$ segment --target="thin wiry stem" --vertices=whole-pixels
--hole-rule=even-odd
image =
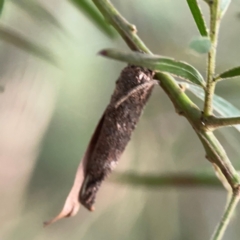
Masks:
[[[240,117],[224,118],[219,118],[212,116],[208,116],[210,117],[204,118],[204,122],[206,125],[208,127],[212,129],[217,129],[217,128],[229,126],[236,125],[240,124]]]
[[[216,61],[216,51],[218,38],[219,26],[220,25],[219,0],[215,0],[210,3],[209,2],[210,12],[210,32],[211,48],[208,54],[207,71],[207,84],[205,92],[204,112],[204,116],[208,116],[212,114],[212,102],[215,89],[215,84],[216,84],[214,80]]]
[[[132,24],[129,23],[114,7],[109,0],[93,0],[94,4],[96,5],[103,15],[119,33],[125,41],[131,50],[135,51],[139,51],[151,54],[151,52],[146,46],[136,33],[137,33],[136,27]]]
[[[212,240],[221,240],[224,234],[232,216],[240,199],[239,192],[239,190],[237,190],[237,191],[233,193],[231,198],[225,210],[220,222],[219,223],[211,239]]]

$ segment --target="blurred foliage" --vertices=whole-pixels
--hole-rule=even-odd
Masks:
[[[116,35],[112,28],[111,28],[103,18],[92,2],[85,0],[71,0],[82,12],[86,14],[93,23],[98,27],[107,35],[112,38]]]
[[[26,0],[11,0],[11,2],[18,6],[18,7],[32,18],[32,19],[37,21],[38,22],[42,22],[46,25],[44,26],[52,25],[52,26],[57,28],[62,29],[61,23],[58,20],[54,15],[40,3],[36,1]]]
[[[2,13],[3,8],[5,0],[4,2],[4,0],[0,0],[0,13]]]
[[[33,42],[32,42],[21,36],[15,31],[9,29],[11,28],[7,27],[0,26],[0,39],[4,41],[9,44],[11,44],[16,47],[20,48],[20,49],[30,53],[31,54],[35,55],[51,63],[56,65],[56,62],[51,54],[48,50],[41,46],[37,45]]]
[[[198,38],[194,38],[191,42],[189,46],[192,49],[198,53],[202,54],[207,53],[208,53],[211,47],[211,42],[209,38],[207,37],[196,37]]]
[[[0,142],[3,167],[0,173],[1,190],[3,211],[0,218],[1,229],[0,238],[5,240],[78,239],[167,239],[199,240],[206,239],[210,235],[219,218],[225,202],[225,191],[206,189],[157,189],[135,188],[125,185],[120,186],[109,182],[105,183],[98,195],[95,213],[90,213],[82,208],[75,218],[64,220],[46,229],[42,229],[42,222],[57,213],[61,208],[71,186],[78,163],[85,150],[91,135],[108,102],[121,69],[126,65],[97,57],[96,53],[103,48],[114,47],[118,49],[127,49],[120,38],[110,39],[114,34],[94,7],[87,1],[76,1],[56,0],[22,1],[12,0],[5,3],[1,18],[1,26],[9,26],[8,30],[16,31],[28,43],[23,52],[3,41],[0,50],[1,85],[6,87],[0,98],[1,117],[0,122],[1,135]],[[130,143],[117,169],[120,171],[133,170],[142,174],[191,171],[212,171],[211,167],[204,157],[204,151],[199,146],[199,141],[186,121],[175,114],[173,106],[160,88],[156,88]],[[153,51],[158,54],[189,62],[203,73],[205,69],[205,55],[195,56],[189,49],[189,42],[199,34],[185,0],[175,1],[136,1],[116,1],[112,1],[122,14],[138,28],[139,34]],[[218,72],[223,72],[231,66],[239,64],[238,34],[236,30],[239,24],[239,1],[233,1],[224,19],[221,29],[218,56]],[[235,165],[239,166],[238,157],[240,153],[239,145],[240,137],[233,129],[229,128],[218,132],[219,138]],[[221,82],[217,88],[217,93],[239,108],[239,78]],[[32,56],[36,45],[45,49],[36,53],[43,54],[47,48],[62,68],[58,69]],[[240,231],[236,219],[226,234],[226,239],[238,239]],[[190,94],[189,96],[202,108],[202,102]],[[200,3],[204,14],[207,10],[205,4]],[[74,6],[82,2],[81,11]],[[103,31],[98,31],[92,21]],[[64,29],[60,35],[58,29]]]

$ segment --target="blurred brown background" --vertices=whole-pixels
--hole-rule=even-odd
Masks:
[[[60,64],[60,68],[55,67],[5,42],[0,42],[0,85],[6,89],[0,96],[0,156],[1,160],[0,177],[0,240],[45,240],[82,239],[86,240],[101,239],[108,240],[128,239],[200,240],[209,238],[223,211],[227,193],[221,189],[149,189],[143,188],[136,188],[105,182],[98,195],[95,212],[91,213],[82,208],[76,217],[61,221],[47,228],[42,228],[42,222],[54,216],[61,209],[73,181],[76,169],[95,127],[107,104],[113,91],[115,82],[124,64],[102,58],[96,54],[103,48],[113,47],[123,50],[127,48],[120,38],[110,39],[103,33],[81,12],[71,2],[64,0],[38,0],[42,5],[58,19],[61,29],[45,23],[44,18],[37,19],[33,9],[31,14],[12,1],[7,0],[1,18],[1,23],[20,33],[28,39],[50,49]],[[170,101],[160,87],[156,87],[153,95],[117,168],[118,171],[133,170],[140,173],[191,172],[203,171],[212,172],[211,166],[204,157],[203,148],[187,121],[176,114]],[[152,0],[144,1],[136,0],[120,1],[114,0],[114,4],[126,18],[137,26],[139,34],[153,52],[189,62],[195,66],[204,74],[205,68],[205,55],[197,55],[190,51],[188,46],[192,38],[199,35],[185,0],[174,1],[164,0]],[[240,2],[235,0],[231,5],[222,22],[219,43],[217,72],[240,64],[239,32],[240,28]],[[236,130],[229,128],[216,133],[236,167],[240,165],[239,161],[240,151],[240,135]],[[222,82],[217,86],[217,93],[240,108],[239,97],[239,79]],[[238,212],[224,237],[229,240],[239,239],[240,232]],[[201,108],[203,104],[193,96],[189,95]],[[207,7],[203,4],[203,9],[207,16]]]

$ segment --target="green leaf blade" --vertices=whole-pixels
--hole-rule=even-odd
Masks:
[[[218,75],[215,79],[215,81],[223,80],[236,77],[240,76],[240,66],[233,68],[226,71]]]
[[[0,0],[0,14],[2,14],[2,11],[4,6],[5,0]]]
[[[187,0],[187,2],[191,12],[196,24],[201,35],[201,36],[205,37],[208,36],[208,32],[204,18],[198,3],[197,0]]]
[[[100,52],[100,55],[117,60],[137,65],[148,68],[154,71],[158,71],[168,73],[195,84],[200,86],[204,88],[205,86],[205,82],[202,76],[194,67],[187,63],[164,57],[156,55],[153,55],[145,54],[137,52],[125,53],[112,49],[107,49]]]
[[[46,23],[46,25],[50,25],[55,27],[59,29],[62,29],[62,25],[61,24],[55,16],[42,5],[36,1],[28,0],[12,0],[10,1],[23,11],[30,16],[33,20],[38,20],[36,21]]]
[[[91,1],[83,0],[71,0],[72,3],[74,3],[74,5],[78,7],[78,9],[82,11],[100,30],[104,33],[111,38],[114,38],[116,35],[112,28],[109,25],[102,17],[99,12],[94,6],[94,5],[89,2]]]
[[[220,14],[222,18],[228,8],[231,2],[231,0],[220,0]]]
[[[205,54],[209,52],[211,48],[211,39],[210,41],[209,37],[200,37],[193,39],[191,42],[189,47],[196,52],[201,54]]]
[[[219,116],[224,117],[239,117],[240,115],[240,110],[233,105],[229,102],[223,98],[215,94],[213,98],[213,108],[214,110]],[[204,101],[205,97],[205,93],[204,92],[200,87],[193,85],[188,84],[186,88],[190,91],[197,97],[203,101]],[[233,125],[232,127],[236,128],[240,133],[240,125]]]
[[[8,28],[1,26],[0,27],[0,40],[1,40],[18,48],[24,51],[40,58],[54,65],[57,65],[56,61],[52,54],[49,50],[44,47],[34,43],[25,38],[16,32]]]

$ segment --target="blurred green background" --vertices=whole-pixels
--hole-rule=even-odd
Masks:
[[[50,50],[61,67],[56,67],[4,41],[0,42],[0,63],[1,85],[6,89],[0,96],[0,155],[1,159],[0,178],[1,209],[0,214],[0,240],[45,240],[82,239],[86,240],[101,239],[107,240],[129,239],[200,240],[209,238],[221,215],[225,205],[226,193],[222,188],[194,188],[188,189],[160,188],[150,189],[116,184],[106,180],[98,194],[95,213],[91,213],[82,208],[76,217],[63,220],[47,228],[42,228],[42,222],[56,215],[61,209],[72,184],[76,169],[95,127],[110,99],[116,80],[125,64],[102,58],[96,54],[102,49],[112,47],[122,50],[127,50],[125,43],[116,35],[112,40],[72,3],[66,0],[38,0],[39,5],[54,16],[52,20],[36,7],[22,4],[23,0],[6,0],[1,17],[1,26],[14,30],[26,39]],[[176,115],[173,106],[161,88],[156,87],[134,134],[118,166],[117,171],[133,170],[139,173],[158,174],[169,172],[173,173],[206,171],[212,173],[212,168],[205,158],[205,154],[201,145],[193,130],[185,119]],[[112,1],[122,14],[132,23],[136,25],[140,36],[154,53],[168,56],[191,63],[204,74],[206,55],[197,55],[189,49],[190,40],[199,35],[185,0],[172,1],[166,0],[153,0],[143,1],[137,0],[119,1]],[[217,72],[239,65],[240,1],[234,0],[222,21],[217,59]],[[235,166],[239,166],[240,136],[234,129],[228,128],[216,133]],[[216,92],[239,108],[239,78],[219,83]],[[226,233],[225,240],[239,239],[240,232],[238,212]],[[190,94],[189,96],[202,108],[202,103]],[[203,13],[208,14],[207,7],[202,3]]]

